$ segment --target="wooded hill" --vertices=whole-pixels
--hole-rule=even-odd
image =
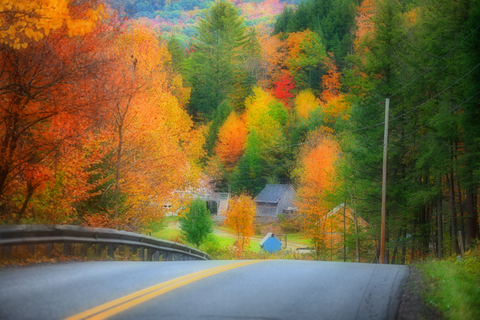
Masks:
[[[0,143],[0,210],[2,223],[75,223],[148,232],[152,222],[162,219],[164,204],[180,206],[172,191],[196,187],[205,175],[215,180],[217,190],[255,195],[268,183],[292,183],[298,192],[299,230],[308,233],[318,251],[334,250],[341,256],[343,247],[330,248],[323,220],[329,211],[344,201],[371,225],[358,234],[350,230],[346,239],[351,249],[359,236],[363,261],[373,261],[377,255],[380,224],[383,143],[386,98],[390,101],[387,187],[387,254],[390,263],[403,263],[430,255],[441,256],[459,253],[459,230],[467,247],[479,238],[478,198],[480,169],[480,4],[478,0],[308,0],[294,6],[270,0],[264,2],[124,1],[60,1],[61,11],[54,9],[55,0],[25,1],[0,6],[2,50]]]

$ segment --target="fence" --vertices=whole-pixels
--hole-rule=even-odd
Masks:
[[[4,256],[9,257],[13,246],[26,245],[33,256],[36,244],[47,244],[47,256],[50,255],[54,248],[54,243],[63,243],[63,254],[67,256],[71,254],[73,243],[82,243],[82,252],[86,254],[87,250],[94,245],[96,246],[96,254],[99,255],[107,247],[108,256],[113,258],[116,250],[119,246],[128,246],[132,253],[138,253],[140,259],[149,261],[162,259],[166,261],[193,260],[210,260],[209,255],[197,249],[181,244],[131,232],[100,228],[95,228],[67,225],[5,225],[0,227],[0,245]]]

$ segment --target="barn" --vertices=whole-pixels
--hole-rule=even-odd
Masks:
[[[282,243],[273,233],[269,232],[259,243],[260,247],[265,251],[271,253],[276,251],[280,251],[282,247]]]
[[[275,218],[285,210],[294,207],[294,202],[296,194],[295,190],[291,185],[283,184],[268,184],[257,196],[254,200],[256,207],[256,216],[274,217]]]

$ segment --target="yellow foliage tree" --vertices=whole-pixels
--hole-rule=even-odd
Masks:
[[[272,94],[263,90],[258,87],[253,89],[254,94],[247,98],[245,102],[246,110],[246,122],[249,132],[253,130],[256,131],[260,139],[264,143],[263,145],[264,149],[269,149],[274,148],[279,145],[284,144],[285,138],[282,131],[281,121],[287,122],[286,113],[283,121],[280,117],[283,115],[277,114],[274,110],[276,101]]]
[[[295,105],[295,109],[299,117],[303,119],[308,119],[310,113],[320,107],[320,103],[311,90],[307,89],[300,92],[296,96],[294,101]]]
[[[117,85],[113,87],[115,99],[111,102],[113,142],[115,156],[115,217],[118,222],[118,227],[135,231],[148,231],[148,226],[151,222],[161,220],[163,213],[163,203],[168,202],[174,190],[189,187],[197,181],[200,174],[199,160],[203,155],[204,138],[202,132],[193,128],[193,122],[177,98],[180,91],[180,100],[188,101],[188,92],[182,89],[182,82],[178,75],[172,75],[167,66],[171,58],[165,44],[160,42],[152,30],[139,26],[132,26],[129,31],[122,34],[115,47],[112,55],[118,58],[118,66],[109,76],[112,83],[117,78]],[[177,90],[168,80],[176,77]],[[122,205],[119,200],[120,194],[127,198]]]
[[[0,0],[0,43],[9,45],[15,49],[27,48],[29,40],[40,41],[51,32],[60,28],[66,26],[69,36],[83,35],[92,31],[98,21],[106,17],[102,3],[95,8],[91,8],[93,0],[84,2],[80,5],[76,4],[69,0]],[[76,17],[75,10],[81,10],[86,12],[81,20]]]
[[[249,244],[251,235],[254,235],[254,223],[253,225],[255,214],[255,204],[252,198],[246,195],[234,196],[229,201],[229,207],[226,214],[226,219],[224,222],[226,226],[234,231],[237,236],[238,254],[241,254]]]

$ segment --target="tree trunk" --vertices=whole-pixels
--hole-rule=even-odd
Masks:
[[[474,228],[473,197],[473,193],[470,189],[466,194],[467,217],[466,222],[466,247],[470,247],[472,243],[472,239],[474,238]]]
[[[388,225],[389,225],[386,221],[385,232],[385,249],[384,264],[389,264],[390,260],[389,251],[389,230]],[[389,212],[386,209],[385,216],[386,214],[386,219],[384,220],[388,221]]]
[[[479,223],[477,207],[477,202],[478,198],[477,197],[477,193],[474,193],[473,196],[473,222],[474,232],[473,237],[479,240],[480,240],[480,236]]]
[[[121,164],[121,159],[123,143],[123,133],[122,129],[123,129],[121,125],[119,125],[118,130],[119,140],[117,154],[117,159],[115,177],[115,210],[114,214],[115,222],[115,227],[117,230],[118,226],[117,224],[118,218],[119,199],[120,189],[119,183]]]
[[[450,213],[451,217],[451,231],[452,249],[452,253],[455,253],[455,255],[459,255],[459,249],[457,239],[458,230],[457,225],[456,208],[455,204],[454,183],[453,168],[450,168],[450,173],[448,174],[449,190]]]
[[[407,229],[403,230],[403,237],[404,243],[402,245],[402,250],[401,265],[405,265],[406,249],[406,230]]]
[[[396,244],[394,249],[392,257],[391,264],[395,264],[396,260],[396,256],[398,251],[398,243],[400,240],[402,235],[402,231],[400,228],[398,236],[396,240]]]
[[[27,207],[30,200],[33,195],[35,188],[30,182],[27,182],[27,195],[23,203],[23,205],[21,209],[18,214],[18,219],[20,220],[25,212]]]
[[[459,207],[460,217],[460,229],[462,233],[462,237],[463,237],[462,241],[465,247],[465,231],[464,214],[464,210],[462,198],[462,190],[460,186],[460,183],[457,176],[457,180],[458,198]]]
[[[437,178],[439,189],[439,194],[437,200],[437,228],[438,248],[438,259],[442,259],[443,257],[443,227],[442,206],[442,193],[441,176],[438,176],[438,180]]]

